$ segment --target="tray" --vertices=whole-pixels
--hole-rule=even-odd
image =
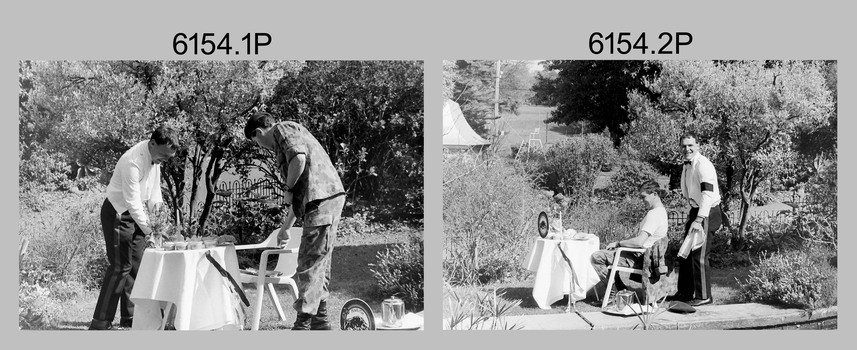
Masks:
[[[648,313],[656,311],[657,309],[654,305],[649,305],[645,307],[637,303],[625,306],[622,310],[618,310],[615,305],[616,304],[611,304],[601,309],[602,312],[613,315],[626,316],[632,316],[637,314],[641,314],[644,312]]]

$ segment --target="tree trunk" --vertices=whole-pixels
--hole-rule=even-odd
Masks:
[[[759,184],[758,177],[754,171],[744,170],[752,173],[742,178],[741,191],[740,191],[742,202],[740,223],[736,235],[733,240],[733,248],[739,248],[743,243],[745,230],[747,225],[749,209],[752,203],[752,199]],[[749,187],[746,192],[745,189],[746,187]]]
[[[214,197],[215,195],[216,185],[223,170],[223,149],[218,146],[213,150],[212,155],[206,170],[206,190],[205,200],[199,220],[198,236],[203,236],[208,216],[209,216]]]

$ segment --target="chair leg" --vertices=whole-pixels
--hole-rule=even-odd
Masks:
[[[297,283],[293,280],[291,280],[288,282],[291,289],[293,298],[296,300],[299,298],[298,291],[296,284]]]
[[[602,300],[602,309],[606,307],[609,301],[609,297],[612,290],[617,270],[616,267],[618,259],[614,259],[614,263],[611,269],[608,280],[607,286],[605,290],[603,299]]]
[[[160,330],[164,330],[168,321],[171,312],[174,305],[172,302],[167,302],[165,308],[163,312],[163,316],[161,325],[159,329]]]
[[[254,301],[254,310],[253,319],[251,325],[251,330],[255,331],[259,329],[261,314],[263,296],[265,292],[262,286],[263,283],[257,281],[256,286],[256,297]]]
[[[268,283],[267,286],[268,294],[271,298],[272,302],[275,306],[278,315],[282,321],[286,321],[286,317],[278,297],[275,290],[273,283]]]

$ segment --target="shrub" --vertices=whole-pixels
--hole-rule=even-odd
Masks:
[[[594,190],[595,181],[602,168],[609,167],[616,162],[617,154],[610,139],[600,134],[586,134],[588,135],[571,137],[547,149],[545,161],[541,164],[539,172],[542,176],[542,183],[544,187],[566,195],[574,201],[590,198]]]
[[[104,243],[99,216],[101,204],[104,200],[103,192],[90,191],[78,194],[42,192],[37,196],[51,206],[49,211],[33,212],[22,210],[20,225],[21,236],[30,239],[28,253],[21,266],[22,277],[32,282],[47,286],[56,281],[74,281],[90,286],[96,286],[100,281],[100,276],[94,280],[87,267],[93,259],[105,260]]]
[[[275,211],[267,211],[267,204],[256,202],[237,200],[223,201],[212,205],[211,213],[205,227],[205,235],[232,235],[236,240],[236,244],[253,244],[261,242],[267,238],[273,230],[279,228],[282,222],[282,213]],[[252,267],[257,268],[261,255],[261,251],[256,249],[238,251],[238,260],[240,268]],[[269,260],[270,267],[276,266],[277,258],[275,257]]]
[[[755,264],[745,282],[737,282],[744,298],[748,301],[802,308],[812,310],[837,304],[837,269],[830,264],[831,251],[817,246],[812,246],[807,249],[793,250],[782,253],[777,252]]]
[[[564,227],[598,235],[602,245],[635,236],[639,229],[639,224],[647,211],[644,203],[636,197],[627,197],[617,200],[606,200],[594,198],[576,204],[570,207],[563,216],[563,223]]]
[[[19,156],[21,160],[19,163],[19,188],[25,191],[35,190],[33,189],[51,190],[63,186],[68,182],[68,174],[70,168],[63,154],[51,152],[36,144],[28,146],[20,144]]]
[[[448,280],[455,284],[473,284],[479,282],[480,272],[488,263],[523,270],[519,263],[527,252],[527,237],[536,235],[536,224],[538,213],[549,208],[549,199],[541,194],[535,187],[534,180],[513,161],[497,158],[480,159],[475,157],[456,155],[444,155],[443,197],[443,214],[445,239],[444,250],[444,272]]]
[[[648,180],[656,180],[661,175],[651,165],[645,162],[631,159],[622,161],[617,172],[612,177],[609,185],[600,192],[603,197],[613,199],[617,199],[629,196],[637,196],[639,185]]]
[[[404,301],[406,306],[415,311],[423,310],[424,304],[424,258],[423,243],[416,234],[409,243],[397,244],[383,252],[378,252],[376,256],[377,263],[369,264],[371,273],[378,283],[380,294],[385,295],[397,295]]]
[[[22,281],[19,285],[19,329],[50,329],[54,327],[62,311],[61,303],[52,297],[50,290],[37,284],[32,284]]]

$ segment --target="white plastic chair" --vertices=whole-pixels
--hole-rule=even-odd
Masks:
[[[630,267],[618,266],[620,259],[620,254],[625,251],[643,253],[647,250],[643,248],[636,248],[620,247],[616,249],[607,284],[602,301],[601,309],[605,309],[610,299],[610,294],[611,294],[615,278],[618,271],[626,272],[643,275],[643,270]]]
[[[293,278],[297,267],[297,257],[303,228],[294,227],[289,230],[291,236],[285,249],[278,249],[277,236],[279,229],[274,230],[262,243],[235,246],[235,250],[264,249],[260,258],[259,268],[256,274],[249,270],[242,270],[240,274],[240,282],[244,284],[254,284],[256,288],[256,297],[253,303],[254,312],[251,326],[251,330],[258,330],[260,322],[263,296],[266,291],[275,307],[279,317],[283,321],[287,320],[275,289],[275,285],[290,285],[293,296],[297,300],[298,294],[296,283]],[[272,270],[267,270],[267,263],[271,255],[280,255],[276,267]]]

